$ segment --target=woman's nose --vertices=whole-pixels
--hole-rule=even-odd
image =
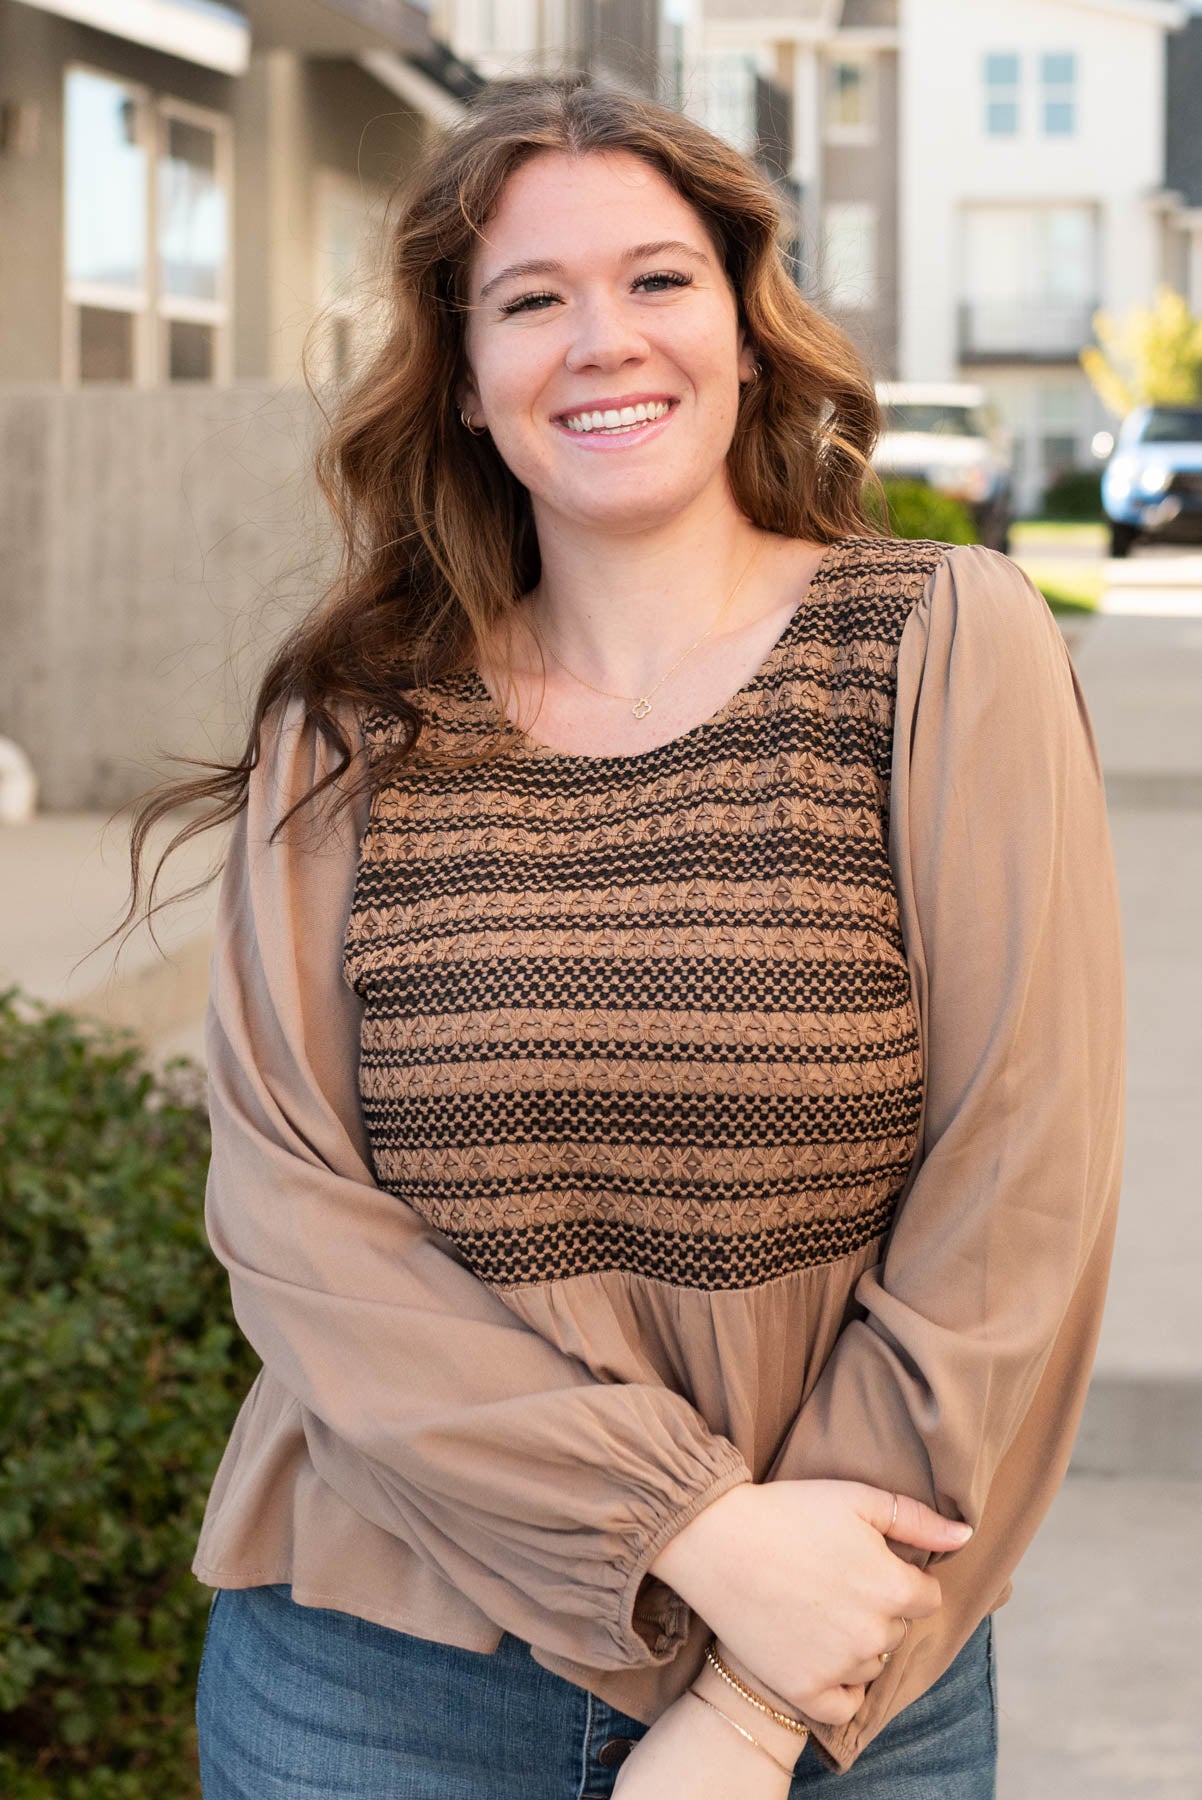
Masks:
[[[640,360],[648,354],[647,340],[619,302],[599,301],[581,307],[576,316],[576,329],[565,360],[569,370],[580,371],[590,367],[603,368],[618,367],[632,360]]]

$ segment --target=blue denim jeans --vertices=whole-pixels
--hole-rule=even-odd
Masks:
[[[285,1584],[216,1592],[211,1605],[197,1685],[196,1713],[204,1800],[609,1800],[625,1753],[649,1728],[536,1664],[522,1639],[507,1633],[493,1655],[443,1645],[334,1611],[298,1606]],[[997,1754],[997,1697],[991,1616],[986,1616],[937,1683],[890,1722],[846,1774],[836,1775],[807,1743],[797,1763],[789,1800],[829,1791],[842,1800],[995,1800]]]

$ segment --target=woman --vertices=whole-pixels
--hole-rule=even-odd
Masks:
[[[1069,657],[1041,595],[997,552],[882,537],[860,502],[878,422],[870,379],[848,341],[803,302],[779,255],[775,199],[756,169],[697,125],[647,102],[565,81],[494,87],[418,169],[391,240],[394,328],[336,420],[321,472],[347,534],[340,582],[268,670],[243,761],[177,794],[221,798],[234,824],[220,902],[207,1037],[214,1146],[205,1218],[242,1329],[264,1361],[215,1479],[193,1569],[215,1593],[197,1694],[205,1796],[784,1798],[838,1781],[841,1795],[971,1800],[994,1793],[997,1706],[991,1619],[1064,1474],[1101,1322],[1122,1155],[1123,996],[1114,874],[1095,744]]]

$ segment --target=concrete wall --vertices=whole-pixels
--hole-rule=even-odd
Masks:
[[[46,809],[114,808],[172,769],[159,752],[207,756],[240,746],[254,675],[289,624],[320,595],[331,566],[333,537],[309,476],[317,413],[305,389],[244,383],[223,389],[186,385],[157,391],[94,386],[74,392],[47,386],[0,389],[0,732],[17,740],[33,759]]]

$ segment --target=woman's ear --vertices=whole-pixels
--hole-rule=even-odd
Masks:
[[[745,384],[753,379],[758,365],[758,358],[745,330],[740,330],[737,358],[737,370],[740,383]]]
[[[469,367],[455,384],[454,393],[455,403],[462,413],[475,424],[483,424],[473,416],[481,405],[479,396]]]

